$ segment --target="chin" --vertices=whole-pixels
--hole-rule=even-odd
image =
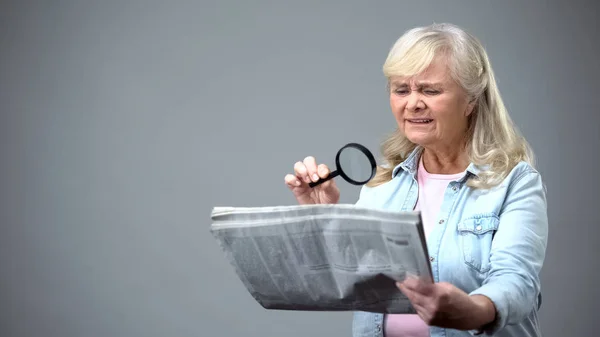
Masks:
[[[421,146],[429,144],[431,141],[431,137],[427,136],[429,135],[425,135],[419,134],[420,135],[410,134],[406,134],[407,139],[413,143]]]

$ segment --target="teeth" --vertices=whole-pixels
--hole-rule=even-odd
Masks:
[[[421,123],[427,123],[433,121],[430,119],[422,119],[420,120],[413,120],[410,122]]]

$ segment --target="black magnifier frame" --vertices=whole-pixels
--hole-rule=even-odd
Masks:
[[[356,185],[363,185],[370,181],[376,174],[376,168],[377,168],[375,159],[372,153],[364,146],[360,144],[356,143],[349,143],[345,145],[337,152],[335,161],[336,165],[336,170],[330,172],[330,173],[326,178],[322,178],[315,182],[310,182],[309,185],[310,187],[314,187],[319,185],[329,180],[334,178],[339,175],[345,180],[351,184]],[[347,175],[344,171],[340,163],[340,156],[346,148],[354,148],[360,151],[369,161],[371,168],[371,174],[366,180],[362,181],[358,181],[354,180]]]

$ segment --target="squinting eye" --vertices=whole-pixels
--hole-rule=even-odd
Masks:
[[[433,90],[426,90],[425,93],[429,95],[435,95],[439,94],[439,91]]]
[[[408,90],[403,89],[399,89],[394,92],[397,94],[403,95],[408,93]]]

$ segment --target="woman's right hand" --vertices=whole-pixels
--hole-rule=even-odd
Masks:
[[[340,196],[340,192],[333,178],[315,187],[310,187],[308,183],[317,181],[321,178],[326,178],[330,173],[329,168],[324,164],[316,165],[316,159],[312,156],[308,156],[302,161],[296,162],[294,166],[294,174],[287,174],[285,177],[285,182],[288,187],[293,193],[299,204],[337,204]]]

